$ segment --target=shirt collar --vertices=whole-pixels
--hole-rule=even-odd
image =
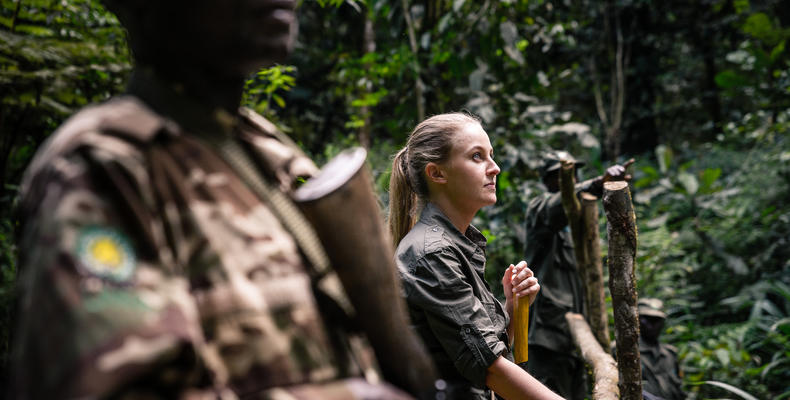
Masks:
[[[445,214],[433,202],[428,202],[422,212],[419,221],[428,225],[435,224],[439,226],[457,243],[464,253],[470,256],[477,252],[478,249],[485,251],[487,241],[485,237],[477,228],[470,224],[465,233],[463,234],[456,228]]]

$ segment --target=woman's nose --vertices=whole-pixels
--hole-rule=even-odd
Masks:
[[[490,175],[498,175],[501,171],[499,167],[495,161],[491,160],[491,165],[489,166],[488,173]]]

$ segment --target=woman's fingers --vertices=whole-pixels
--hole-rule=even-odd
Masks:
[[[512,292],[517,294],[517,296],[521,297],[526,295],[530,295],[537,292],[539,289],[538,279],[534,277],[530,277],[513,286]]]

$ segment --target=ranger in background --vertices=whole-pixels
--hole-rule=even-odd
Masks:
[[[653,298],[639,298],[638,307],[640,326],[640,337],[639,344],[643,384],[643,390],[656,398],[668,400],[681,400],[686,398],[686,394],[682,390],[682,373],[679,367],[677,356],[677,349],[673,346],[659,342],[659,337],[664,327],[666,315],[663,310],[663,301]]]
[[[525,258],[541,285],[541,292],[533,305],[530,315],[528,372],[566,399],[577,400],[584,399],[588,391],[586,367],[574,344],[564,315],[567,311],[585,315],[584,289],[576,265],[572,238],[562,203],[559,182],[559,171],[563,160],[573,161],[578,169],[585,164],[564,151],[551,151],[545,154],[540,172],[542,180],[548,191],[529,202],[526,213],[526,237]],[[626,167],[633,161],[629,161],[625,166],[615,165],[609,167],[604,175],[578,183],[575,188],[577,193],[587,192],[600,197],[603,190],[603,182],[610,180],[629,180],[631,175],[626,175]]]
[[[247,76],[259,68],[283,61],[294,43],[296,0],[134,0],[106,0],[127,30],[136,65],[126,94],[82,110],[61,126],[39,151],[26,172],[20,195],[20,303],[14,347],[12,398],[198,398],[379,399],[404,399],[427,392],[416,382],[431,377],[429,364],[405,355],[400,362],[415,375],[389,385],[381,375],[365,339],[355,332],[343,305],[348,300],[333,271],[317,270],[294,222],[290,197],[297,181],[315,174],[317,168],[271,122],[238,105]],[[227,144],[266,183],[263,197],[220,149]],[[412,334],[407,324],[391,327],[402,336]]]

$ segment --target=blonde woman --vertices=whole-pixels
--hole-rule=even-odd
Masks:
[[[479,209],[496,203],[496,176],[500,173],[488,136],[477,119],[464,113],[448,113],[434,116],[420,123],[410,135],[407,145],[394,156],[390,188],[390,230],[397,249],[396,258],[413,327],[423,340],[441,376],[447,384],[448,398],[491,399],[491,389],[505,399],[561,399],[514,363],[510,349],[513,334],[511,322],[516,298],[527,296],[532,303],[541,287],[524,261],[508,267],[502,280],[506,299],[504,306],[495,298],[484,279],[486,238],[470,223]]]

